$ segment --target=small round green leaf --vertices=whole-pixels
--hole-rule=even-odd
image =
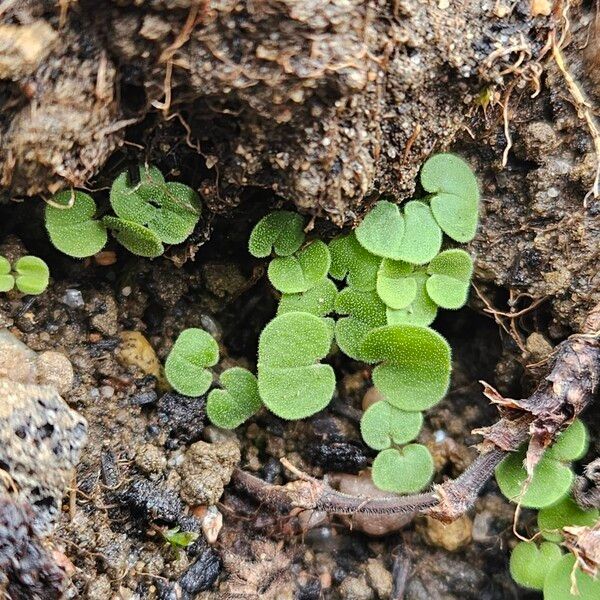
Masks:
[[[214,389],[209,394],[207,404],[207,414],[211,422],[219,427],[227,429],[234,429],[251,417],[261,408],[262,404],[259,393],[257,379],[249,370],[239,367],[233,367],[222,372],[219,378],[225,389]]]
[[[153,258],[160,256],[164,251],[164,247],[158,235],[146,227],[135,222],[122,219],[117,217],[105,216],[102,221],[105,226],[112,231],[115,238],[127,249],[134,254],[142,257]]]
[[[409,263],[402,261],[395,261],[387,258],[382,260],[377,276],[377,282],[376,286],[377,292],[382,301],[389,307],[393,309],[405,309],[415,300],[417,293],[417,282],[415,278],[411,276],[413,272],[413,266]]]
[[[121,173],[113,183],[110,194],[110,200],[115,213],[122,219],[149,227],[164,243],[177,244],[183,242],[192,233],[200,215],[200,200],[195,191],[182,183],[174,182],[165,183],[164,178],[156,167],[142,167],[140,169],[141,182],[134,186],[130,186],[127,172]]]
[[[364,249],[357,240],[354,232],[348,235],[338,237],[330,242],[329,246],[331,257],[330,276],[338,280],[346,278],[348,285],[360,291],[370,291],[375,290],[378,270],[382,259]]]
[[[107,234],[105,226],[99,221],[93,219],[96,213],[96,205],[93,199],[88,194],[78,191],[64,191],[57,194],[53,197],[54,203],[68,207],[61,209],[48,204],[45,209],[45,223],[51,242],[58,250],[72,257],[81,258],[94,255],[104,247],[107,241]],[[72,198],[74,193],[74,203],[69,207]]]
[[[586,454],[589,444],[589,435],[586,427],[580,419],[575,419],[573,423],[557,436],[555,443],[547,449],[544,455],[546,457],[565,462],[578,460]]]
[[[469,254],[462,249],[453,249],[442,252],[434,258],[428,266],[427,271],[430,275],[425,287],[429,296],[438,306],[448,309],[457,309],[466,304],[471,277],[473,270],[473,263]]]
[[[181,394],[194,397],[204,394],[212,384],[212,374],[206,367],[214,366],[218,361],[219,357],[218,344],[212,336],[202,329],[190,328],[181,332],[167,358],[165,365],[165,375],[170,385]]]
[[[560,462],[544,455],[534,469],[531,480],[526,489],[524,485],[527,478],[527,474],[523,464],[525,457],[525,450],[512,453],[499,464],[495,472],[497,482],[502,492],[508,499],[525,507],[538,509],[554,504],[566,495],[570,490],[574,477],[572,470]]]
[[[544,538],[553,542],[561,542],[563,538],[561,531],[565,526],[591,526],[600,518],[600,512],[596,509],[583,510],[571,497],[567,496],[553,505],[541,509],[538,513],[537,524]]]
[[[384,400],[373,403],[365,412],[360,422],[361,434],[366,444],[375,450],[383,450],[390,447],[392,443],[400,445],[413,440],[417,437],[421,429],[423,421],[423,416],[421,412],[407,412],[396,408]]]
[[[388,201],[383,200],[376,203],[374,207],[369,211],[355,231],[356,238],[366,250],[377,256],[395,259],[400,259],[399,252],[405,229],[404,219],[400,212],[398,206]]]
[[[397,258],[410,263],[420,265],[427,263],[435,257],[441,248],[442,240],[442,232],[433,215],[429,206],[421,201],[409,201],[404,207],[405,230],[397,252]]]
[[[443,231],[457,242],[469,242],[475,235],[477,226],[478,214],[479,192],[477,181],[468,164],[460,158],[451,154],[437,154],[428,159],[423,166],[421,173],[421,182],[424,189],[433,195],[431,199],[431,209],[435,218]]]
[[[279,304],[277,314],[283,314],[287,312],[307,312],[320,317],[327,315],[333,311],[336,297],[338,292],[336,285],[329,278],[324,278],[320,282],[310,289],[305,292],[294,294],[283,294]]]
[[[432,457],[429,451],[425,446],[417,444],[409,444],[400,450],[392,448],[384,450],[377,455],[372,465],[372,478],[375,485],[381,490],[404,494],[419,492],[430,483],[434,473],[434,466]]]
[[[254,257],[262,258],[270,256],[272,250],[279,256],[289,256],[298,250],[304,242],[305,236],[303,229],[305,220],[298,214],[290,211],[275,211],[262,218],[253,229],[249,241],[249,251]]]
[[[320,240],[316,240],[293,256],[286,256],[274,258],[268,266],[268,277],[274,287],[283,293],[290,294],[304,292],[318,284],[327,274],[331,263],[328,246]]]
[[[335,387],[335,374],[331,366],[317,363],[328,354],[331,344],[331,328],[324,320],[312,314],[301,312],[288,312],[276,317],[264,328],[259,339],[258,362],[258,383],[261,400],[274,414],[286,419],[298,419],[305,418],[323,409],[331,400]]]
[[[24,256],[19,259],[15,265],[16,276],[15,281],[17,289],[24,294],[38,295],[44,292],[48,286],[50,273],[47,265],[41,258],[34,256]]]
[[[0,292],[7,292],[13,289],[15,282],[13,275],[11,273],[11,266],[9,261],[4,257],[0,255]]]
[[[356,360],[364,360],[361,350],[362,342],[369,331],[386,324],[386,317],[385,306],[375,291],[363,292],[348,286],[337,295],[335,309],[338,314],[350,316],[341,318],[335,324],[335,339],[340,349],[348,356]]]
[[[394,325],[404,324],[409,325],[428,326],[434,321],[437,315],[437,305],[432,301],[427,292],[426,285],[428,279],[428,275],[422,271],[416,271],[409,276],[415,282],[416,292],[414,300],[405,308],[397,310],[388,307],[387,312],[387,324]]]
[[[550,570],[544,581],[543,589],[544,595],[544,600],[597,600],[600,596],[600,579],[594,579],[579,568],[574,569],[575,563],[575,557],[571,554],[565,554]],[[577,591],[576,595],[571,593],[571,589],[573,584],[572,577],[574,577]]]
[[[544,586],[544,581],[547,574],[555,567],[562,557],[562,553],[560,548],[557,544],[545,542],[539,546],[533,542],[520,542],[515,547],[511,554],[510,561],[510,572],[514,581],[523,587],[538,590],[542,590]]]
[[[370,331],[366,336],[361,347],[361,354],[364,360],[376,362],[383,361],[373,370],[373,382],[389,403],[403,410],[410,411],[420,411],[430,408],[444,396],[449,386],[451,367],[451,353],[449,345],[441,335],[428,328],[410,325],[387,325]]]

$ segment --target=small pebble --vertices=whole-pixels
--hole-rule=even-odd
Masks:
[[[37,361],[38,379],[38,383],[42,385],[51,385],[55,387],[59,394],[63,395],[69,392],[72,388],[74,377],[73,367],[70,361],[65,355],[58,352],[51,351],[47,351],[40,354]]]
[[[138,467],[145,473],[149,475],[163,472],[166,468],[167,464],[167,460],[164,453],[157,447],[151,444],[145,444],[140,447],[136,453],[135,462]]]
[[[366,573],[368,582],[375,591],[380,599],[390,598],[392,591],[393,581],[392,574],[385,567],[383,563],[380,559],[374,559],[372,558],[367,560]]]
[[[214,544],[216,541],[223,525],[223,516],[216,506],[209,506],[207,511],[202,521],[202,525],[201,525],[204,536],[206,540],[209,544]]]
[[[104,398],[110,398],[114,395],[115,391],[113,387],[109,386],[102,386],[100,389],[100,395]]]
[[[445,524],[428,516],[425,519],[425,527],[423,532],[428,542],[432,545],[441,547],[451,552],[464,547],[471,542],[473,525],[471,519],[466,515],[464,515],[451,523]]]
[[[66,289],[65,293],[61,299],[61,302],[71,308],[83,308],[85,304],[81,291],[74,289]]]
[[[369,586],[366,581],[364,576],[359,577],[349,576],[342,581],[339,590],[340,597],[346,600],[371,600],[375,597],[373,591]]]

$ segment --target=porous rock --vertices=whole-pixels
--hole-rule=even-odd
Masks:
[[[182,498],[190,505],[215,504],[222,495],[224,487],[229,481],[234,468],[240,462],[240,450],[238,440],[226,439],[212,444],[201,441],[197,442],[190,447],[185,454],[184,460],[178,468],[178,472],[182,479],[182,486],[180,492]]]
[[[60,513],[60,505],[65,490],[69,484],[87,436],[87,424],[84,418],[68,406],[53,387],[19,383],[2,378],[0,382],[0,467],[7,476],[0,478],[0,488],[9,491],[14,483],[18,492],[16,496],[19,501],[30,503],[35,513],[34,526],[39,533],[49,533]]]

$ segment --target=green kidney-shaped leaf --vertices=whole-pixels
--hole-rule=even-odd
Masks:
[[[240,367],[233,367],[222,372],[219,378],[225,389],[215,389],[210,392],[207,403],[207,414],[211,422],[219,427],[227,429],[234,429],[251,417],[261,408],[262,402],[259,395],[257,378],[248,370]]]
[[[16,274],[15,281],[17,289],[24,294],[38,295],[44,292],[48,286],[50,273],[48,267],[44,261],[38,257],[34,256],[23,256],[15,264],[15,270]]]
[[[444,232],[458,242],[468,242],[475,236],[478,217],[479,191],[476,178],[469,166],[463,159],[451,154],[437,154],[428,159],[423,166],[421,173],[421,183],[424,189],[433,195],[431,199],[431,209],[436,220]]]
[[[565,462],[578,460],[586,454],[589,444],[589,435],[586,427],[580,419],[575,419],[573,423],[557,436],[555,443],[547,449],[544,455],[545,457]]]
[[[570,489],[574,478],[572,470],[560,462],[544,455],[534,469],[532,478],[525,489],[527,474],[523,464],[525,457],[525,450],[521,451],[512,453],[499,464],[495,473],[498,484],[502,492],[508,499],[525,507],[538,509],[554,504],[566,495]]]
[[[574,569],[575,563],[575,557],[571,554],[566,554],[554,565],[545,578],[543,588],[544,596],[544,600],[597,600],[600,596],[600,579],[594,579],[579,568]],[[577,593],[576,595],[571,593],[574,577]]]
[[[360,291],[371,291],[376,288],[377,274],[382,259],[363,248],[358,241],[354,232],[348,235],[338,237],[329,243],[331,257],[330,276],[338,280],[346,278],[348,285]]]
[[[62,209],[48,204],[45,209],[45,225],[52,243],[58,250],[72,257],[82,258],[94,255],[104,247],[107,241],[107,232],[105,227],[101,222],[93,219],[96,213],[96,205],[93,199],[87,193],[76,191],[64,191],[57,194],[53,197],[54,203],[67,207]],[[68,207],[72,199],[74,193],[74,201],[72,206]]]
[[[259,339],[258,362],[258,383],[261,400],[274,414],[286,419],[296,419],[305,418],[323,409],[331,400],[335,387],[335,375],[331,366],[317,363],[328,354],[331,344],[331,328],[324,320],[312,314],[301,312],[289,312],[276,317],[264,328]]]
[[[432,457],[429,451],[425,446],[417,444],[409,444],[400,450],[393,448],[384,450],[377,455],[372,465],[372,480],[377,487],[382,490],[402,494],[415,493],[420,491],[430,483],[434,473],[434,466]]]
[[[417,437],[421,429],[423,421],[423,416],[421,412],[409,412],[403,411],[393,406],[384,400],[373,403],[363,414],[360,424],[361,434],[366,444],[375,450],[383,450],[390,447],[392,443],[400,445],[413,440]]]
[[[361,347],[361,354],[366,361],[383,362],[373,370],[373,382],[386,399],[397,408],[408,411],[420,411],[430,408],[444,396],[449,386],[451,367],[451,354],[449,345],[441,335],[428,328],[410,325],[388,325],[373,330],[366,335]]]
[[[275,211],[262,218],[253,228],[249,241],[249,251],[254,257],[262,258],[270,256],[273,250],[277,256],[289,256],[298,250],[303,244],[305,237],[303,229],[305,220],[298,214],[290,211]]]
[[[422,271],[416,271],[408,277],[414,281],[415,289],[415,297],[411,303],[404,308],[398,310],[388,307],[387,312],[387,324],[392,325],[397,325],[404,324],[409,325],[428,326],[436,319],[438,307],[431,299],[428,294],[426,288],[426,284],[428,280],[428,275]]]
[[[324,278],[320,282],[310,289],[305,292],[294,294],[283,294],[279,304],[277,314],[283,314],[287,312],[307,312],[322,317],[330,313],[334,310],[335,301],[338,291],[336,286],[329,278]]]
[[[268,277],[274,287],[283,293],[289,294],[305,292],[316,285],[327,275],[331,262],[328,246],[320,240],[316,240],[293,256],[286,256],[274,258],[268,266]]]
[[[164,178],[156,167],[141,167],[140,168],[141,182],[131,187],[127,171],[120,174],[113,183],[110,194],[111,204],[116,214],[122,219],[149,227],[164,243],[175,244],[183,242],[192,233],[200,215],[200,201],[196,192],[191,188],[181,183],[173,182],[165,183]]]
[[[410,263],[420,265],[427,263],[435,257],[441,248],[442,240],[442,232],[433,215],[429,206],[421,201],[409,201],[404,207],[404,215],[405,227],[404,234],[397,252],[397,258]]]
[[[511,554],[510,561],[510,572],[514,581],[523,587],[538,590],[542,590],[544,585],[544,581],[547,574],[555,567],[562,557],[562,553],[560,548],[557,544],[545,542],[538,546],[535,542],[520,542],[515,547]]]
[[[388,201],[383,200],[376,203],[374,207],[369,211],[355,231],[356,238],[366,250],[375,255],[396,260],[400,259],[399,252],[405,229],[404,219],[400,212],[398,206]]]
[[[212,373],[206,368],[217,364],[219,357],[218,344],[212,336],[203,329],[191,328],[182,331],[172,348],[165,363],[165,375],[170,385],[179,393],[189,396],[199,396],[205,393],[212,383]]]
[[[13,289],[15,282],[13,275],[11,273],[11,266],[9,261],[4,257],[0,255],[0,292],[7,292]]]
[[[539,529],[545,539],[554,542],[561,542],[563,538],[561,531],[565,526],[591,526],[600,518],[600,512],[596,509],[583,510],[571,497],[567,496],[553,505],[541,509],[538,513],[537,521]]]
[[[377,282],[376,286],[377,292],[382,301],[389,307],[396,310],[406,308],[415,300],[417,293],[417,282],[415,278],[411,276],[413,272],[413,266],[409,263],[402,261],[396,261],[389,259],[383,259],[377,274]]]
[[[473,270],[473,263],[469,254],[463,250],[457,249],[451,249],[440,253],[429,264],[427,270],[430,276],[426,283],[427,294],[438,306],[448,309],[457,309],[466,304],[471,277]]]
[[[366,335],[372,330],[386,324],[386,313],[385,306],[375,291],[364,292],[348,287],[341,291],[336,298],[335,309],[338,314],[350,316],[338,319],[335,325],[335,339],[340,349],[348,356],[356,360],[365,360],[361,351],[362,343]]]
[[[158,235],[146,227],[135,222],[122,219],[117,217],[105,216],[102,223],[111,230],[115,238],[127,249],[134,254],[144,257],[153,258],[160,256],[164,251],[164,247]]]

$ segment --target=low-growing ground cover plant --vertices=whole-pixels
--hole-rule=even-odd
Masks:
[[[110,204],[115,214],[99,217],[96,203],[90,195],[81,191],[63,191],[55,195],[45,209],[45,223],[51,241],[57,249],[73,257],[82,258],[94,255],[106,245],[108,237],[107,232],[111,231],[116,240],[131,252],[140,256],[151,258],[159,256],[164,252],[164,244],[179,244],[186,240],[193,231],[200,217],[201,209],[199,198],[195,191],[190,187],[178,182],[166,182],[161,172],[154,166],[141,165],[139,169],[139,181],[132,182],[127,171],[120,174],[112,184],[110,192]]]
[[[543,592],[544,600],[594,600],[600,597],[600,580],[595,579],[585,567],[585,562],[577,559],[578,551],[576,544],[570,543],[569,537],[600,527],[600,512],[596,509],[582,509],[570,495],[574,478],[571,462],[582,458],[588,448],[588,435],[585,425],[579,420],[575,420],[544,453],[529,479],[524,466],[525,450],[510,455],[496,468],[496,478],[501,490],[508,499],[525,507],[538,509],[536,531],[531,540],[519,542],[512,551],[510,561],[510,571],[514,580],[523,587]]]
[[[41,258],[34,256],[24,256],[20,258],[11,266],[10,262],[4,257],[0,256],[0,292],[8,292],[15,288],[21,293],[31,295],[38,295],[43,293],[48,286],[50,273],[47,265]]]
[[[208,418],[221,427],[234,428],[264,406],[283,419],[305,419],[326,407],[334,395],[336,382],[334,369],[324,362],[335,346],[351,358],[372,365],[373,381],[383,398],[364,413],[360,427],[365,442],[379,452],[372,465],[373,482],[381,489],[399,493],[417,492],[427,486],[435,472],[428,448],[416,442],[423,420],[422,412],[440,401],[447,391],[451,373],[450,348],[442,336],[430,328],[439,308],[458,309],[466,303],[473,266],[471,258],[464,250],[453,248],[441,251],[444,231],[458,241],[467,241],[475,235],[479,195],[476,179],[466,163],[454,155],[438,155],[423,167],[422,186],[431,195],[399,205],[384,199],[376,203],[354,231],[340,235],[326,244],[318,238],[306,240],[303,217],[291,211],[273,211],[258,222],[250,235],[249,252],[257,258],[272,257],[268,269],[269,280],[281,296],[277,314],[260,335],[256,377],[244,369],[226,370],[221,376],[222,390],[212,390],[208,400]],[[167,379],[178,389],[169,374],[170,356],[167,362]],[[453,204],[453,211],[445,210],[444,201]]]

